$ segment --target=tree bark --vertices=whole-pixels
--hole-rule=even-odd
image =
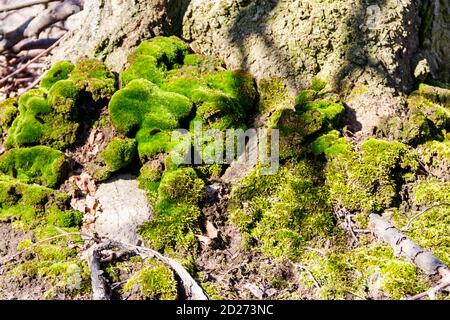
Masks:
[[[223,58],[230,69],[240,68],[249,71],[258,79],[280,77],[293,94],[309,85],[313,77],[320,76],[342,95],[348,106],[347,114],[349,129],[363,137],[371,135],[382,118],[400,116],[407,112],[405,95],[415,88],[414,72],[419,61],[425,59],[433,77],[438,80],[448,81],[450,61],[448,46],[450,25],[448,18],[448,5],[441,1],[425,0],[402,0],[398,2],[387,0],[370,5],[361,0],[339,0],[331,2],[320,2],[305,0],[279,0],[263,1],[231,0],[227,1],[209,0],[103,0],[87,0],[80,26],[71,32],[71,37],[55,52],[53,61],[65,58],[75,60],[82,56],[92,56],[102,59],[115,71],[122,71],[128,54],[141,40],[158,35],[182,35],[196,52],[215,55]],[[361,86],[368,88],[364,93],[358,92]]]

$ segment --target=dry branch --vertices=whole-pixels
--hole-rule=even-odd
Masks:
[[[60,38],[51,46],[37,55],[22,66],[10,74],[1,79],[0,80],[0,84],[4,83],[6,80],[19,73],[26,69],[28,66],[37,60],[41,57],[48,53],[59,44],[64,37],[64,36]]]
[[[422,215],[429,211],[430,210],[436,207],[443,206],[450,206],[450,203],[444,202],[440,203],[438,203],[426,208],[412,217],[404,227],[399,230],[404,231],[408,231],[411,226],[413,221],[414,221]]]
[[[404,235],[401,231],[396,228],[388,221],[384,219],[378,214],[370,214],[370,223],[373,231],[376,236],[382,239],[390,245],[394,250],[395,254],[408,260],[422,270],[425,274],[430,275],[440,274],[445,270],[449,270],[447,266],[430,252],[424,249],[419,245]]]
[[[24,249],[11,256],[4,257],[0,262],[0,266],[5,264],[15,259],[25,253],[30,251],[37,246],[43,243],[56,239],[69,236],[76,235],[81,235],[81,233],[79,232],[69,232],[71,233],[66,233],[46,238],[36,242]]]
[[[31,0],[29,1],[24,1],[20,3],[9,4],[2,6],[0,6],[0,12],[4,12],[21,9],[24,8],[40,4],[46,4],[46,3],[58,1],[59,0]]]
[[[32,20],[29,24],[24,31],[23,35],[26,37],[32,37],[38,35],[41,31],[45,29],[49,26],[57,22],[64,20],[68,17],[74,14],[79,12],[81,9],[81,4],[79,0],[69,0],[62,3],[43,11]]]
[[[321,287],[320,283],[319,283],[310,270],[306,267],[300,264],[294,264],[294,266],[303,270],[307,273],[313,282],[317,289],[320,289]]]
[[[408,300],[419,300],[423,298],[428,296],[429,298],[433,300],[436,298],[436,294],[441,291],[445,289],[450,286],[450,279],[446,279],[448,280],[443,281],[439,284],[437,286],[433,287],[426,291],[409,298]]]

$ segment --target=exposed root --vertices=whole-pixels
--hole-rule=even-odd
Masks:
[[[109,296],[105,279],[102,275],[103,272],[100,267],[101,255],[102,251],[114,249],[136,254],[140,256],[144,259],[149,258],[155,258],[168,265],[176,274],[180,279],[187,297],[193,300],[208,300],[207,296],[202,289],[181,264],[171,259],[166,257],[154,250],[144,247],[131,245],[108,239],[94,246],[88,253],[88,263],[90,267],[93,296],[93,300],[105,300],[109,299]]]

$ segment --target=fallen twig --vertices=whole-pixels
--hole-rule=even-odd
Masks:
[[[0,30],[1,37],[0,42],[0,53],[8,49],[9,49],[18,43],[23,39],[24,39],[24,32],[25,30],[31,22],[33,18],[34,17],[31,17],[28,19],[23,23],[15,29],[8,32],[4,32],[3,30]]]
[[[34,243],[28,247],[22,250],[11,256],[4,257],[1,261],[0,259],[0,265],[6,264],[7,263],[15,259],[21,255],[32,250],[32,249],[41,244],[55,239],[73,235],[83,235],[79,232],[71,232],[69,233],[65,233],[46,238],[38,241]]]
[[[22,51],[40,49],[46,49],[55,43],[58,39],[59,38],[45,38],[41,39],[29,39],[23,40],[14,46],[12,47],[12,51],[16,53],[18,53]]]
[[[29,90],[32,89],[36,86],[38,85],[42,78],[43,78],[44,74],[42,74],[38,77],[24,89],[24,93],[25,92]]]
[[[404,227],[399,230],[402,231],[408,231],[411,226],[413,221],[414,221],[422,215],[429,211],[430,210],[436,207],[443,206],[450,206],[450,203],[446,202],[440,202],[442,203],[437,203],[431,206],[426,208],[412,217]]]
[[[7,80],[13,76],[21,72],[26,69],[29,65],[37,60],[41,57],[47,54],[59,44],[65,36],[63,36],[57,40],[54,44],[39,54],[37,55],[22,66],[10,74],[0,79],[0,84],[4,83]]]
[[[303,270],[309,275],[317,289],[320,289],[321,287],[320,283],[318,282],[310,270],[306,267],[300,264],[294,264],[294,266]]]
[[[437,293],[445,289],[450,286],[450,279],[448,279],[440,284],[426,291],[409,298],[407,299],[410,300],[419,300],[427,296],[432,300],[435,300],[436,296]]]
[[[388,221],[384,219],[378,214],[370,214],[370,222],[371,228],[376,236],[384,240],[393,248],[396,255],[405,258],[421,269],[425,273],[428,275],[440,274],[449,270],[447,266],[430,252],[424,249],[419,245],[404,235],[401,231],[396,228]]]
[[[370,224],[375,235],[387,242],[394,250],[395,255],[405,258],[419,268],[426,274],[431,276],[438,274],[441,278],[441,284],[435,287],[430,289],[423,293],[413,297],[415,299],[419,299],[427,295],[431,297],[437,292],[449,286],[450,282],[450,269],[440,260],[430,252],[424,249],[419,245],[405,236],[401,231],[397,229],[388,221],[384,219],[378,214],[370,214]]]

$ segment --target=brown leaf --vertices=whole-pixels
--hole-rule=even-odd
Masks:
[[[213,223],[208,220],[206,222],[206,231],[208,238],[213,239],[217,238],[218,236],[218,230],[214,225]]]

